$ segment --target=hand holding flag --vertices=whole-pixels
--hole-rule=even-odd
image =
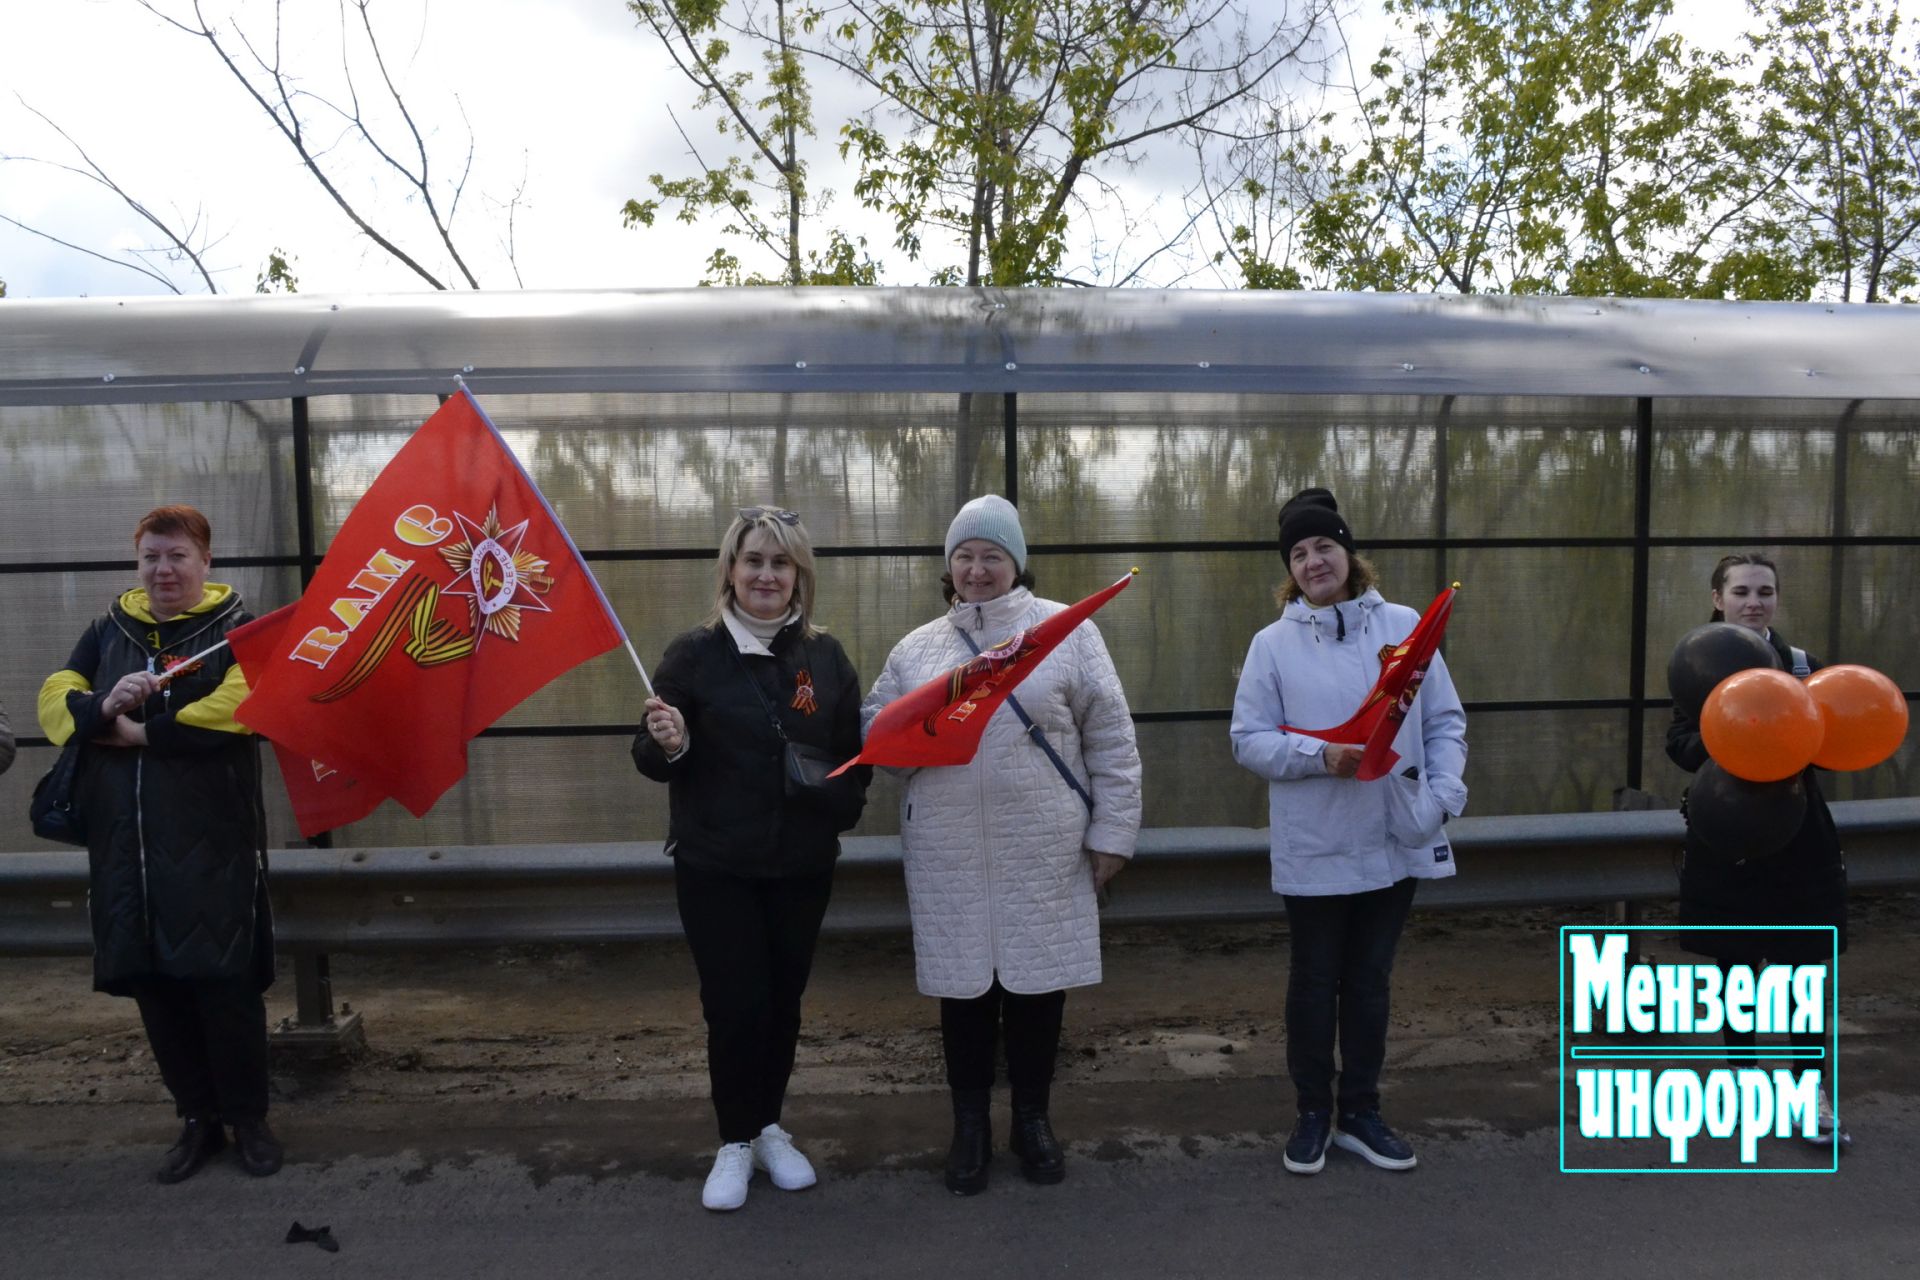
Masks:
[[[861,753],[833,772],[833,777],[858,764],[909,767],[966,764],[976,755],[987,722],[1016,686],[1082,622],[1131,583],[1132,573],[1110,586],[1008,638],[888,704],[873,720]]]
[[[1459,584],[1455,584],[1438,594],[1405,640],[1383,652],[1380,676],[1354,716],[1339,726],[1318,731],[1280,724],[1280,730],[1337,744],[1363,746],[1363,751],[1355,778],[1367,782],[1386,775],[1400,758],[1391,746],[1412,705],[1443,636]]]

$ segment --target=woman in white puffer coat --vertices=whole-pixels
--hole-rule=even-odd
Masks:
[[[948,1189],[965,1196],[984,1190],[991,1151],[989,1104],[997,1041],[1003,1029],[1013,1105],[1012,1149],[1029,1181],[1056,1184],[1065,1174],[1047,1108],[1067,989],[1101,981],[1097,893],[1134,852],[1141,815],[1140,765],[1130,713],[1110,656],[1095,625],[1086,621],[1039,663],[988,723],[976,757],[967,765],[923,768],[906,773],[900,820],[920,992],[940,998],[943,1045],[956,1129],[945,1175]],[[1006,499],[989,494],[963,506],[946,538],[948,611],[897,643],[861,709],[865,729],[885,705],[1066,606],[1034,596],[1018,512]],[[1030,736],[1015,701],[1039,731]],[[1059,760],[1051,759],[1036,737],[1042,735]]]
[[[1300,1175],[1320,1172],[1329,1141],[1386,1170],[1410,1170],[1417,1162],[1410,1145],[1381,1120],[1378,1081],[1384,1060],[1393,957],[1419,880],[1453,875],[1454,865],[1444,823],[1465,809],[1465,715],[1443,658],[1436,654],[1392,746],[1400,757],[1391,775],[1363,782],[1356,777],[1363,748],[1287,732],[1281,725],[1320,728],[1342,724],[1358,710],[1380,676],[1383,652],[1407,639],[1420,619],[1416,610],[1384,601],[1331,492],[1310,487],[1280,510],[1280,544],[1290,577],[1280,592],[1283,614],[1251,642],[1236,694],[1230,737],[1237,762],[1269,782],[1272,889],[1283,896],[1290,930],[1290,964],[1286,1008],[1287,1064],[1296,1091],[1297,1121],[1284,1153],[1284,1167]]]

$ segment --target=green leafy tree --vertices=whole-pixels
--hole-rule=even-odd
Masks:
[[[1805,273],[1819,281],[1822,291],[1842,301],[1915,301],[1920,280],[1920,93],[1915,92],[1920,48],[1903,30],[1899,9],[1877,0],[1749,0],[1761,27],[1748,39],[1760,63],[1758,148],[1786,177],[1774,193],[1768,225],[1776,239],[1790,245]]]
[[[1074,219],[1096,206],[1125,215],[1114,178],[1140,161],[1150,141],[1215,128],[1230,109],[1273,83],[1283,68],[1308,56],[1324,26],[1323,0],[1294,5],[1255,36],[1244,11],[1226,0],[848,0],[827,26],[822,55],[851,71],[878,95],[878,106],[842,129],[843,152],[859,164],[854,194],[893,223],[896,245],[916,260],[931,259],[934,282],[975,284],[1090,283],[1063,269]]]
[[[280,292],[291,294],[298,292],[298,280],[292,269],[293,256],[277,246],[269,252],[267,262],[256,277],[255,292],[261,294]]]
[[[1666,27],[1673,0],[1385,0],[1395,31],[1363,76],[1353,76],[1356,131],[1329,114],[1317,138],[1290,140],[1283,161],[1293,174],[1317,175],[1317,186],[1301,213],[1299,256],[1311,275],[1338,288],[1643,296],[1805,297],[1811,281],[1783,247],[1784,231],[1761,213],[1779,177],[1743,127],[1736,60],[1690,47]]]
[[[630,199],[622,210],[626,226],[653,226],[664,204],[678,205],[674,217],[691,225],[719,216],[724,236],[745,242],[775,262],[773,275],[748,270],[729,243],[715,248],[707,259],[704,284],[875,284],[880,266],[864,253],[865,241],[830,228],[825,249],[805,249],[802,230],[825,206],[829,193],[811,194],[804,143],[816,137],[810,89],[798,40],[820,20],[818,10],[774,0],[768,5],[751,0],[630,0],[629,8],[650,29],[683,74],[699,91],[694,108],[714,114],[719,136],[746,151],[710,161],[674,119],[700,171],[685,177],[650,174],[651,197]]]

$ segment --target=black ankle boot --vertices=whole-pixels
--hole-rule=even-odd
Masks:
[[[176,1143],[169,1149],[156,1175],[158,1181],[164,1184],[174,1184],[189,1178],[201,1168],[209,1158],[226,1146],[226,1135],[219,1120],[212,1116],[190,1116],[185,1119],[182,1131]]]
[[[282,1145],[263,1119],[237,1122],[232,1126],[239,1163],[248,1174],[255,1177],[270,1176],[281,1169],[284,1157]]]
[[[1020,1159],[1024,1176],[1032,1183],[1047,1185],[1061,1183],[1065,1175],[1063,1151],[1052,1130],[1047,1108],[1033,1103],[1015,1103],[1009,1147]]]
[[[985,1089],[954,1089],[952,1093],[954,1133],[945,1171],[945,1185],[956,1195],[969,1196],[978,1194],[986,1189],[988,1182],[988,1167],[991,1156],[991,1127],[989,1109],[989,1092]]]

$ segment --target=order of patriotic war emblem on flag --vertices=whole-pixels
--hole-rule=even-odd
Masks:
[[[430,418],[395,456],[349,515],[301,601],[234,633],[234,644],[253,690],[237,717],[276,743],[302,830],[308,834],[360,817],[389,794],[419,817],[466,771],[466,742],[558,674],[625,641],[625,636],[563,527],[470,395],[463,390]],[[314,787],[358,787],[353,798],[316,796]]]
[[[541,596],[553,587],[546,560],[520,548],[530,521],[525,520],[504,531],[495,507],[480,525],[456,510],[453,519],[468,536],[437,551],[456,577],[443,586],[424,573],[402,577],[398,596],[368,647],[339,682],[311,698],[318,703],[337,700],[361,685],[388,656],[397,640],[406,635],[403,653],[423,668],[472,656],[487,633],[518,641],[523,608],[549,612]],[[416,506],[396,521],[396,531],[411,530],[411,537],[451,536],[452,528],[428,506]],[[291,656],[325,668],[341,641],[323,628],[309,635]],[[384,586],[369,600],[345,598],[334,601],[333,612],[352,630],[380,600]],[[469,603],[466,632],[439,614],[442,597],[465,597]],[[381,568],[411,570],[413,562],[392,560],[384,550],[376,556]],[[351,584],[384,582],[373,563]]]

